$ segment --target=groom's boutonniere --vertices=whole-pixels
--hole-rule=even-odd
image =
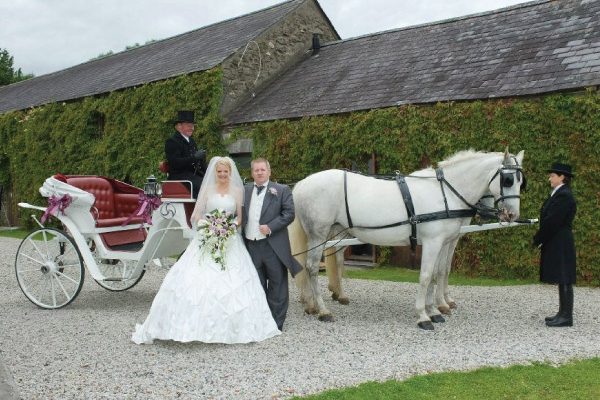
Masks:
[[[269,188],[269,192],[273,195],[276,196],[278,195],[277,189],[273,187]]]

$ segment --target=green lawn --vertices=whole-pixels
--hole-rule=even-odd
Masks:
[[[302,397],[303,400],[321,400],[404,399],[419,400],[457,399],[461,400],[480,399],[490,400],[501,399],[541,399],[548,400],[579,399],[600,399],[600,358],[576,361],[557,367],[539,363],[527,366],[515,366],[508,368],[484,368],[468,372],[459,372],[437,373],[417,376],[404,381],[387,381],[382,383],[370,382],[346,389],[330,390],[317,395]]]
[[[375,268],[347,268],[345,272],[345,277],[356,279],[361,279],[382,280],[400,282],[410,282],[417,283],[419,280],[419,270],[414,270],[405,268],[393,267],[377,267]],[[521,285],[525,284],[538,283],[537,281],[515,280],[503,280],[488,278],[469,277],[451,273],[449,280],[450,285],[490,286],[498,286]]]
[[[22,239],[30,232],[27,230],[19,229],[11,230],[13,229],[9,230],[0,230],[0,237],[6,237]]]

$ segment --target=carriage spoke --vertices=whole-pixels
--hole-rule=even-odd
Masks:
[[[20,275],[24,273],[31,272],[40,272],[40,268],[32,268],[34,269],[30,269],[24,270],[22,269],[17,272],[20,274]]]
[[[39,256],[40,256],[43,260],[45,256],[32,239],[28,239],[28,241],[32,246]],[[44,263],[36,260],[32,257],[26,254],[21,254],[24,256],[31,259],[32,260],[42,264]]]
[[[42,233],[43,237],[43,241],[45,245],[46,249],[46,255],[47,259],[50,259],[50,250],[48,244],[48,239],[46,230],[43,230]]]
[[[51,289],[52,297],[53,306],[56,307],[57,303],[56,298],[55,287],[54,282],[51,278],[50,281],[50,285]]]
[[[59,275],[72,282],[77,285],[79,284],[79,282],[75,280],[70,277],[59,271],[56,271],[55,274],[58,275]]]
[[[77,256],[76,252],[74,252],[75,248],[73,247],[69,247],[65,253],[60,255],[59,254],[60,259],[67,259],[70,254],[73,254],[74,257],[78,257]]]
[[[62,282],[57,278],[59,277],[55,275],[51,276],[55,279],[62,290],[64,294],[67,299],[67,301],[71,299],[71,297],[66,290],[62,284]]]
[[[73,267],[77,267],[80,265],[77,263],[73,263],[75,264],[62,264],[61,263],[60,268]]]

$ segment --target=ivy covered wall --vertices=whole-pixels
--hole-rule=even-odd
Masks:
[[[580,94],[561,94],[532,99],[497,100],[398,107],[346,114],[252,124],[234,129],[232,137],[248,137],[254,140],[254,156],[266,156],[272,164],[274,179],[290,182],[299,180],[314,172],[330,168],[350,168],[354,161],[365,172],[372,153],[377,155],[379,173],[410,172],[441,160],[457,151],[469,148],[487,151],[502,151],[507,144],[513,153],[525,149],[524,165],[530,189],[522,195],[521,212],[522,217],[537,217],[542,203],[549,192],[546,169],[553,161],[560,159],[574,164],[576,176],[573,187],[579,205],[574,228],[576,241],[580,282],[600,285],[600,94],[594,90]],[[172,121],[178,109],[193,109],[196,113],[196,140],[212,155],[225,154],[219,108],[222,97],[222,71],[217,69],[179,77],[69,103],[58,103],[0,115],[0,184],[12,191],[14,203],[21,201],[43,204],[38,188],[47,177],[55,173],[108,175],[141,186],[149,174],[159,175],[157,164],[164,156],[164,141],[174,130]],[[454,262],[456,267],[467,274],[507,278],[536,277],[539,253],[530,247],[534,227],[520,227],[465,235],[458,246]],[[29,213],[22,212],[21,224],[27,223]],[[381,262],[390,253],[383,248]]]
[[[350,168],[354,160],[361,171],[366,171],[371,153],[376,153],[379,173],[390,174],[397,170],[407,173],[444,159],[458,151],[470,148],[486,151],[503,151],[507,144],[513,154],[525,149],[524,167],[528,181],[528,190],[522,195],[521,214],[523,218],[537,218],[542,203],[550,191],[546,170],[554,160],[561,160],[574,164],[576,176],[573,187],[579,205],[574,228],[577,249],[579,281],[600,285],[600,94],[594,90],[579,94],[562,94],[532,99],[479,101],[466,103],[441,103],[436,105],[406,106],[340,115],[314,117],[254,124],[238,128],[233,135],[251,137],[254,141],[254,156],[266,156],[272,164],[274,179],[290,182],[299,180],[311,173],[330,168]],[[465,235],[458,246],[454,262],[456,268],[468,274],[507,278],[533,278],[537,277],[539,252],[530,246],[535,227],[518,227]]]
[[[151,173],[164,179],[158,170],[158,162],[164,158],[164,142],[174,131],[174,120],[177,110],[187,109],[195,111],[196,125],[194,137],[200,146],[208,149],[209,155],[225,153],[225,147],[221,139],[221,119],[219,115],[219,108],[222,95],[222,74],[219,67],[209,71],[187,75],[110,93],[100,97],[89,97],[79,101],[49,104],[24,111],[12,112],[0,115],[0,184],[12,191],[14,203],[25,201],[44,205],[38,189],[46,178],[58,172],[65,174],[93,174],[104,175],[127,181],[139,187]],[[22,212],[21,224],[26,224],[29,212]]]

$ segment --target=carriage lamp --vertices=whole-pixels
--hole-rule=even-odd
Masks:
[[[149,197],[157,197],[161,195],[162,193],[162,188],[160,183],[158,183],[154,175],[150,175],[147,179],[146,183],[144,184],[144,188],[143,190],[145,195]]]

